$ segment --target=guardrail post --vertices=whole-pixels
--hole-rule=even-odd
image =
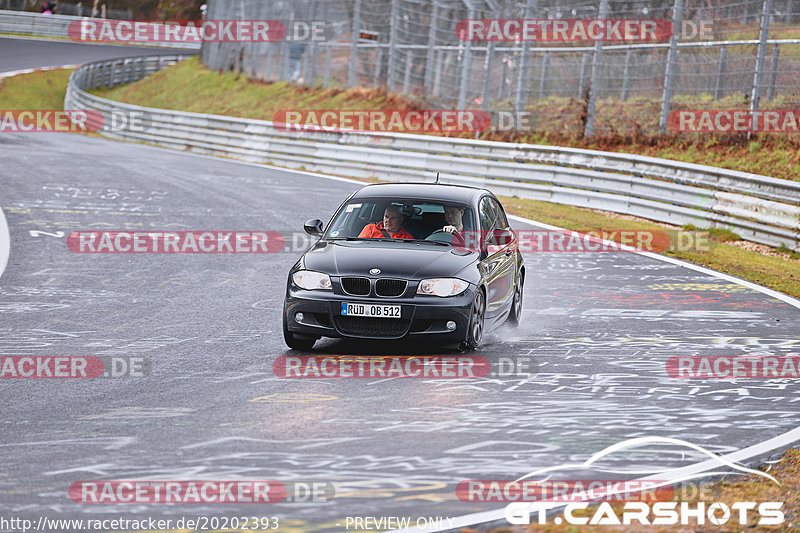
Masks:
[[[759,111],[762,92],[763,79],[765,58],[772,10],[772,0],[764,0],[762,9],[759,42],[757,53],[756,64],[753,85],[751,96],[751,111]]]
[[[91,63],[88,67],[87,78],[85,84],[83,88],[89,90],[94,89],[94,78],[96,70],[96,65],[92,64]]]
[[[413,55],[412,49],[406,52],[406,63],[405,67],[403,84],[402,93],[407,94],[409,89],[411,70]]]
[[[621,101],[626,101],[628,97],[629,88],[630,80],[630,67],[632,56],[632,49],[627,49],[626,54],[624,67],[623,74],[623,81],[621,95]]]
[[[539,99],[546,97],[546,85],[548,73],[549,59],[549,53],[545,52],[542,57],[541,75],[540,79],[539,90]]]
[[[393,69],[396,59],[396,55],[395,51],[397,36],[397,27],[399,23],[397,14],[398,10],[398,5],[400,0],[391,0],[391,10],[389,23],[390,27],[389,50],[387,69],[387,91],[392,92],[394,85],[394,69]]]
[[[722,98],[724,91],[724,78],[726,69],[727,57],[727,48],[724,44],[720,49],[718,62],[719,66],[715,88],[715,100],[718,100]]]
[[[770,74],[766,100],[769,101],[773,99],[775,93],[775,89],[777,73],[777,66],[779,58],[779,46],[776,44],[774,48],[770,68]]]
[[[678,50],[677,45],[680,29],[682,27],[683,11],[683,0],[675,0],[673,15],[672,34],[668,53],[663,94],[661,114],[659,124],[660,131],[662,134],[666,133],[667,127],[667,121],[670,109],[671,101],[674,92],[675,74],[676,76]]]
[[[350,53],[350,57],[348,69],[348,88],[353,88],[356,83],[357,44],[359,40],[360,30],[360,26],[361,0],[355,0],[355,4],[353,16]]]
[[[493,41],[488,43],[484,66],[485,74],[483,83],[482,98],[482,110],[488,110],[488,106],[490,98],[490,86],[492,78],[491,74],[492,72],[492,67],[494,63],[495,51],[495,44]]]
[[[529,42],[525,41],[522,46],[522,52],[520,56],[518,79],[516,91],[514,111],[518,114],[523,110],[527,94],[527,86],[528,82],[527,69],[527,57],[530,51],[530,46]],[[536,8],[536,0],[527,0],[525,11],[525,19],[531,19]]]
[[[430,97],[432,92],[432,79],[435,69],[435,56],[436,34],[438,23],[438,17],[437,0],[432,0],[431,15],[431,23],[429,28],[428,41],[425,70],[425,78],[424,82],[426,99]]]
[[[332,48],[329,43],[326,46],[325,68],[324,73],[324,80],[323,87],[327,89],[329,86],[331,72],[331,68]]]

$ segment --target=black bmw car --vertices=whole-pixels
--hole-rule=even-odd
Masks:
[[[507,321],[517,325],[521,315],[525,269],[515,235],[497,198],[487,190],[463,186],[422,183],[407,184],[380,184],[365,186],[349,197],[339,208],[326,229],[318,218],[306,221],[305,232],[320,238],[291,269],[288,277],[283,316],[283,329],[286,345],[296,349],[310,349],[319,337],[347,337],[367,339],[392,339],[422,337],[441,344],[459,343],[463,349],[473,350],[480,342],[485,328]]]

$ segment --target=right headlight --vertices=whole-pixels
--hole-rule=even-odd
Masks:
[[[417,290],[417,294],[432,295],[443,297],[458,295],[465,291],[470,286],[468,282],[455,278],[433,278],[429,279],[425,279],[420,282]]]
[[[317,289],[328,290],[332,290],[331,281],[329,275],[315,271],[303,270],[298,270],[292,274],[292,279],[295,285],[306,290],[313,290]]]

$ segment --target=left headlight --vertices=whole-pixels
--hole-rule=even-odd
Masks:
[[[421,280],[417,290],[417,294],[432,295],[443,297],[458,295],[465,291],[470,286],[468,282],[455,278],[434,278]]]
[[[314,271],[300,270],[292,273],[292,279],[295,285],[301,288],[309,290],[319,289],[326,290],[332,290],[331,281],[329,275]]]

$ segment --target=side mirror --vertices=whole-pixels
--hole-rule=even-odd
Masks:
[[[510,229],[496,229],[492,231],[489,243],[494,244],[498,246],[504,247],[514,242],[514,240],[516,237],[515,233]]]
[[[510,229],[495,229],[490,232],[484,243],[484,247],[482,251],[486,251],[490,255],[498,252],[515,242],[516,236],[514,232]]]
[[[323,233],[323,224],[321,220],[317,219],[308,219],[304,224],[304,231],[308,234],[314,236],[321,236]]]

